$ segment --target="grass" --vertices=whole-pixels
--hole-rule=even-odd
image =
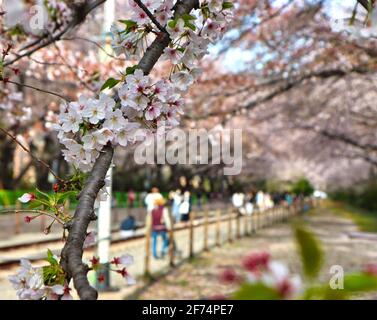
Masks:
[[[363,209],[357,208],[350,205],[339,202],[331,201],[327,201],[322,205],[327,209],[328,209],[333,213],[340,216],[351,219],[355,224],[359,227],[360,231],[369,232],[373,232],[377,233],[377,212],[373,212],[367,211]]]

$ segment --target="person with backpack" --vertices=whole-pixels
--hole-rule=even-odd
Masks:
[[[152,242],[152,248],[153,258],[157,259],[161,258],[167,253],[169,245],[168,233],[167,232],[172,226],[172,224],[168,210],[165,206],[165,201],[163,197],[155,199],[154,203],[154,207],[147,215],[146,222],[146,226],[147,230],[151,230]],[[158,238],[162,238],[162,248],[160,256],[157,252],[157,246]]]
[[[131,237],[135,234],[136,226],[136,221],[134,216],[130,214],[129,214],[126,219],[122,221],[120,228],[120,234],[122,238],[127,238]]]

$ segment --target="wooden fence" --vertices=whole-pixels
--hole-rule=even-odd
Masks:
[[[168,262],[168,267],[174,267],[177,262],[177,257],[174,245],[176,242],[176,236],[179,232],[184,231],[188,234],[185,241],[180,245],[186,246],[187,253],[186,258],[192,258],[198,253],[211,250],[214,247],[229,243],[246,236],[250,236],[254,234],[259,230],[270,226],[277,223],[283,222],[311,208],[316,204],[310,199],[298,201],[289,206],[285,205],[278,206],[262,211],[256,210],[250,215],[240,215],[235,212],[234,208],[228,208],[210,211],[206,210],[202,212],[191,212],[189,221],[186,223],[180,223],[174,226],[168,232],[169,239]],[[151,275],[151,230],[146,230],[145,239],[145,250],[144,273],[147,277]],[[210,228],[212,232],[210,237]]]

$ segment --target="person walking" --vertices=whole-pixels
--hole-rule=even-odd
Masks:
[[[162,197],[160,198],[156,198],[154,202],[154,206],[152,210],[147,214],[146,225],[147,230],[151,230],[152,234],[152,251],[154,259],[159,259],[165,256],[168,250],[169,245],[169,241],[167,232],[172,226],[172,222],[170,218],[168,210],[165,206],[165,201]],[[162,245],[161,254],[158,254],[157,250],[157,246],[158,238],[162,238]]]
[[[149,213],[154,209],[155,205],[155,201],[158,199],[163,199],[163,197],[159,191],[159,189],[155,187],[154,186],[151,190],[151,192],[147,194],[144,201],[147,209],[147,213]]]
[[[237,192],[232,195],[232,203],[234,207],[239,215],[244,214],[244,199],[245,197],[243,193],[241,192]]]
[[[172,197],[172,215],[176,223],[181,221],[181,216],[179,210],[181,204],[183,199],[180,188],[179,190],[178,188],[174,193]]]
[[[190,200],[190,193],[189,191],[185,191],[183,196],[183,200],[179,207],[179,213],[181,221],[188,221],[191,207]]]

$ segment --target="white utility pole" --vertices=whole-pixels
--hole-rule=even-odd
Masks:
[[[102,272],[105,278],[103,283],[98,283],[97,286],[99,290],[110,290],[110,274],[109,270],[110,254],[109,256],[111,239],[111,221],[112,193],[112,169],[113,165],[112,163],[105,178],[111,182],[106,186],[107,197],[106,201],[101,201],[98,209],[97,230],[98,245],[97,252],[100,262],[103,266],[104,272]],[[115,0],[107,0],[104,5],[104,18],[102,28],[102,38],[106,47],[107,35],[115,18]],[[102,50],[99,53],[99,60],[104,63],[108,57],[104,56]]]
[[[106,201],[101,201],[99,206],[98,213],[97,225],[98,233],[98,246],[97,250],[101,265],[102,264],[108,263],[110,258],[109,253],[110,242],[111,234],[111,213],[112,191],[112,164],[107,172],[106,179],[110,180],[110,184],[106,187],[107,197]]]

